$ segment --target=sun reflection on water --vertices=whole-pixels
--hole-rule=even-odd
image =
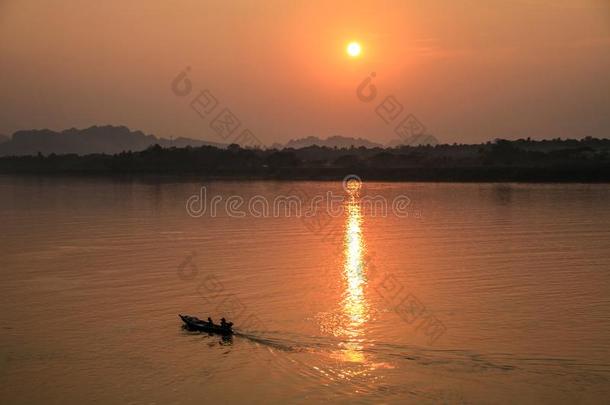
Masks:
[[[342,353],[345,360],[356,362],[364,362],[366,358],[362,350],[363,334],[363,326],[370,318],[369,310],[365,295],[366,277],[366,271],[364,259],[365,245],[362,233],[362,215],[359,198],[361,183],[357,181],[347,182],[346,190],[348,194],[348,199],[346,203],[346,220],[344,242],[344,258],[343,275],[345,283],[345,290],[342,304],[347,323],[342,327],[343,334],[348,340],[342,344],[344,349]]]
[[[391,364],[383,361],[375,354],[373,341],[370,336],[370,325],[373,321],[375,312],[367,300],[368,288],[366,252],[366,245],[363,233],[364,217],[361,208],[361,184],[360,180],[344,182],[344,187],[347,193],[347,198],[344,204],[345,214],[343,241],[342,296],[338,310],[324,321],[324,329],[340,339],[337,350],[332,350],[329,357],[336,362],[324,369],[316,369],[322,374],[333,381],[352,382],[356,385],[346,385],[347,389],[352,389],[357,393],[362,389],[373,389],[384,378],[375,371],[381,369],[394,368]]]

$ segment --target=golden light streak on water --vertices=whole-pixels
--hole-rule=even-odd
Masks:
[[[363,331],[363,326],[370,318],[368,304],[366,300],[364,288],[366,284],[366,268],[364,259],[365,245],[362,233],[362,226],[363,218],[359,201],[359,195],[361,183],[357,181],[347,182],[346,190],[349,198],[346,204],[346,220],[344,242],[344,263],[343,274],[345,282],[345,289],[343,303],[343,311],[347,321],[343,329],[344,334],[348,339],[343,345],[345,349],[343,353],[345,359],[354,362],[365,362],[366,358],[362,351]]]

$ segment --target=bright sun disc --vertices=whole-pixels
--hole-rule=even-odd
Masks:
[[[352,42],[348,44],[346,49],[348,54],[352,57],[356,57],[360,55],[361,51],[361,47],[359,43],[357,42]]]

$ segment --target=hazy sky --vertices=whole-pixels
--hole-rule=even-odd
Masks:
[[[220,141],[209,125],[211,118],[202,119],[188,105],[199,90],[209,89],[219,102],[219,108],[229,107],[243,124],[267,144],[310,135],[326,137],[334,134],[363,137],[385,144],[395,138],[394,129],[375,114],[375,106],[390,94],[443,142],[475,142],[496,138],[610,136],[610,2],[606,0],[551,0],[303,1],[105,0],[0,0],[0,133],[10,134],[18,129],[87,127],[96,124],[124,125],[161,136],[183,136]],[[170,82],[188,65],[194,93],[180,98],[171,91]],[[378,98],[367,104],[356,98],[356,87],[373,71]],[[359,40],[364,51],[359,59],[348,59],[344,48],[350,40]]]

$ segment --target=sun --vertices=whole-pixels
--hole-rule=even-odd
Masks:
[[[357,42],[353,41],[348,44],[346,48],[346,51],[349,56],[353,58],[358,57],[361,53],[362,49],[360,44]]]

